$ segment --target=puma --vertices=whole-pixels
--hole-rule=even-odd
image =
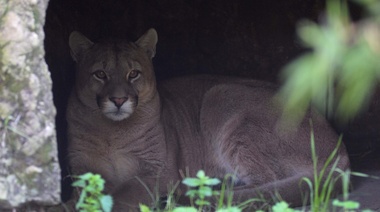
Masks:
[[[204,170],[208,176],[222,179],[228,172],[236,175],[233,181],[234,201],[242,201],[255,197],[264,197],[269,200],[277,194],[293,206],[301,206],[303,199],[301,193],[306,186],[300,187],[301,177],[313,178],[313,163],[311,157],[310,139],[311,129],[309,120],[312,119],[319,165],[324,162],[336,146],[338,137],[323,117],[314,112],[309,112],[297,128],[288,131],[283,129],[277,124],[281,115],[281,105],[273,103],[276,87],[270,83],[246,79],[206,75],[178,78],[156,84],[152,61],[156,51],[157,35],[155,29],[150,29],[135,42],[117,41],[113,40],[94,43],[79,32],[73,32],[70,36],[69,41],[72,57],[77,62],[76,82],[69,100],[67,113],[69,141],[69,159],[72,173],[76,175],[91,172],[100,174],[106,181],[106,192],[113,196],[115,202],[114,211],[124,211],[135,210],[140,202],[150,205],[153,201],[146,188],[160,196],[168,195],[168,185],[182,180],[184,176],[195,176],[198,170]],[[345,148],[342,144],[338,151],[339,161],[337,167],[344,170],[350,166]],[[185,190],[180,183],[179,190]]]

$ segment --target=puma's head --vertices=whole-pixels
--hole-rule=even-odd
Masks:
[[[75,90],[80,101],[91,110],[101,110],[104,115],[110,119],[116,121],[120,121],[129,117],[140,105],[145,103],[152,99],[156,92],[155,77],[151,60],[155,54],[155,48],[157,41],[157,34],[154,29],[150,29],[135,42],[113,41],[94,43],[79,32],[72,32],[69,39],[69,43],[72,57],[77,63],[77,68]]]

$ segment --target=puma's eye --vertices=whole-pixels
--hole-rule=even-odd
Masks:
[[[134,79],[138,77],[139,77],[140,73],[138,70],[132,70],[129,74],[128,78],[130,79]]]
[[[94,76],[98,78],[99,79],[106,79],[107,77],[106,73],[103,71],[96,71],[94,74]]]

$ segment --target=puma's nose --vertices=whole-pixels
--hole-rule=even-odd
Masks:
[[[120,108],[128,99],[127,97],[121,97],[123,98],[115,97],[111,97],[108,99],[114,103],[116,107]]]

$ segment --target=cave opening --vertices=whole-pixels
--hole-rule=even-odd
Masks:
[[[151,27],[157,29],[158,37],[157,54],[153,61],[157,78],[161,80],[178,76],[194,74],[213,74],[235,76],[258,79],[277,82],[281,68],[305,50],[296,38],[296,27],[298,22],[303,19],[318,21],[324,8],[324,1],[320,0],[258,1],[249,1],[241,0],[232,2],[227,0],[217,1],[193,0],[162,1],[144,0],[50,0],[46,16],[45,31],[45,46],[46,54],[45,58],[52,76],[54,101],[57,109],[56,124],[60,163],[62,171],[62,201],[68,200],[71,191],[70,186],[71,181],[67,165],[67,143],[65,113],[68,97],[74,82],[74,62],[71,58],[68,43],[68,37],[72,31],[79,31],[94,41],[110,37],[128,39],[133,41]],[[378,122],[380,115],[379,99],[380,95],[376,94],[374,100],[371,104],[368,111],[350,125],[343,128],[337,128],[338,133],[345,133],[345,142],[349,151],[354,169],[369,166],[360,156],[368,153],[372,162],[377,164],[380,146],[380,126]],[[360,16],[360,10],[353,8],[354,17]]]

